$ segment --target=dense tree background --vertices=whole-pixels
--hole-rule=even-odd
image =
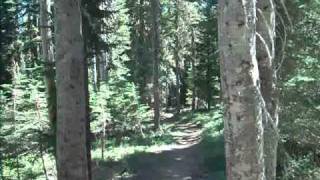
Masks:
[[[161,126],[159,130],[153,131],[154,84],[153,36],[153,12],[150,0],[82,0],[82,17],[86,64],[88,69],[89,109],[90,117],[88,122],[90,129],[87,139],[91,142],[90,146],[92,155],[93,169],[97,167],[112,168],[106,162],[126,162],[126,155],[146,151],[150,147],[158,146],[175,142],[172,133],[175,129],[167,122],[171,117],[176,122],[191,120],[200,124],[203,129],[201,136],[204,149],[203,154],[207,156],[204,165],[208,170],[203,173],[212,178],[217,176],[210,173],[214,166],[222,167],[219,171],[224,172],[224,151],[211,143],[222,142],[222,119],[218,41],[217,8],[217,0],[161,0],[161,17],[159,77]],[[52,60],[56,60],[55,33],[55,12],[52,1],[47,0],[46,13],[41,13],[41,0],[1,0],[0,5],[0,179],[52,179],[56,178],[55,138],[56,132],[55,117],[49,116],[54,113],[55,101],[55,89],[48,90],[48,78],[55,79],[55,65],[44,58],[42,29],[48,29],[48,43]],[[320,0],[281,0],[276,2],[276,67],[278,78],[277,86],[280,103],[279,121],[280,137],[278,152],[277,174],[280,179],[317,179],[320,175],[320,126],[319,122],[320,108],[320,33]],[[41,24],[41,17],[47,13],[47,24]],[[218,166],[213,160],[221,160]],[[53,97],[47,93],[52,92]]]

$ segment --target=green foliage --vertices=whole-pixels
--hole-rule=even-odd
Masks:
[[[218,38],[218,34],[216,23],[217,25],[217,7],[215,3],[210,1],[206,1],[206,5],[201,10],[204,17],[201,21],[198,28],[199,33],[198,34],[198,39],[196,42],[196,47],[198,63],[196,63],[196,76],[193,82],[196,82],[195,86],[198,87],[197,92],[198,96],[202,99],[209,100],[213,100],[213,97],[216,96],[219,91],[220,87],[218,86],[219,82],[219,76],[220,72],[218,58],[218,44],[217,46]]]
[[[128,26],[129,20],[128,10],[125,6],[125,1],[119,0],[110,2],[110,11],[114,11],[119,12],[104,20],[109,20],[107,26],[108,27],[112,28],[111,34],[109,33],[105,43],[110,45],[110,50],[112,52],[109,65],[111,68],[107,73],[107,78],[105,82],[102,82],[100,90],[96,93],[92,91],[90,92],[91,96],[92,122],[92,131],[95,133],[99,133],[103,132],[104,128],[107,130],[108,137],[117,137],[119,142],[124,137],[133,134],[139,134],[143,135],[143,129],[144,127],[142,123],[151,119],[149,109],[148,107],[141,103],[140,96],[136,85],[131,81],[130,81],[133,75],[127,66],[130,66],[130,60],[128,56],[128,51],[130,48],[130,35],[129,31],[130,27]]]
[[[192,119],[200,123],[203,128],[201,146],[201,152],[205,158],[203,163],[203,167],[205,168],[208,173],[208,177],[211,179],[217,178],[222,180],[225,179],[225,157],[224,152],[225,152],[224,148],[223,125],[223,111],[221,105],[218,105],[212,108],[214,110],[207,112],[198,112],[194,114]]]
[[[320,41],[319,34],[320,22],[319,24],[320,13],[319,9],[320,5],[319,1],[304,1],[297,0],[285,3],[287,4],[292,24],[291,30],[288,34],[288,41],[286,48],[285,56],[280,71],[280,80],[279,84],[281,92],[280,95],[280,128],[281,136],[284,147],[279,149],[286,151],[290,157],[295,157],[286,160],[288,170],[284,174],[284,179],[317,179],[319,176],[319,165],[316,160],[306,154],[316,152],[315,156],[319,156],[319,140],[320,136],[319,112],[318,108],[320,104],[319,97],[319,89],[320,85],[318,80],[320,77],[319,55]],[[290,146],[297,143],[300,146]],[[283,17],[286,17],[285,13],[283,11]],[[279,159],[282,158],[280,154]]]
[[[191,105],[192,90],[195,86],[195,93],[198,100],[199,108],[205,108],[215,103],[213,101],[219,90],[219,86],[217,86],[219,79],[219,72],[217,48],[217,30],[215,24],[217,24],[216,2],[208,0],[199,2],[179,0],[180,1],[162,1],[163,8],[162,19],[162,40],[163,54],[162,71],[166,78],[161,81],[164,87],[177,84],[175,75],[176,71],[175,59],[178,58],[180,66],[181,102],[185,105]],[[170,94],[174,93],[169,90]]]
[[[283,175],[282,175],[280,179],[282,180],[301,179],[315,180],[319,178],[320,176],[320,169],[314,162],[312,157],[314,157],[311,155],[305,155],[307,156],[303,156],[291,159],[286,166],[286,169]]]
[[[47,111],[45,95],[45,89],[42,81],[35,77],[31,78],[26,76],[26,72],[21,71],[17,71],[14,77],[14,84],[2,85],[2,90],[0,91],[0,95],[2,110],[0,114],[1,125],[0,128],[0,138],[2,141],[0,151],[4,160],[4,171],[3,173],[4,177],[9,177],[18,179],[18,175],[19,173],[22,179],[34,179],[43,173],[40,164],[40,168],[36,168],[32,166],[32,162],[40,160],[41,155],[40,151],[46,151],[40,148],[48,147],[50,142],[47,138],[51,131],[50,130],[49,123],[47,117]],[[38,65],[34,68],[26,71],[32,71],[35,75],[41,69]],[[12,168],[14,169],[8,169],[8,166]]]
[[[124,81],[109,82],[108,86],[103,86],[100,92],[97,93],[97,96],[92,99],[92,106],[94,118],[92,129],[93,132],[102,132],[103,130],[104,123],[106,123],[104,127],[108,129],[108,136],[126,136],[126,133],[132,133],[134,134],[139,133],[143,134],[143,127],[142,123],[151,119],[150,114],[148,111],[148,107],[145,106],[139,102],[139,97],[135,87],[133,83],[128,82],[124,80]]]
[[[17,23],[15,16],[17,12],[15,10],[16,2],[14,1],[1,1],[0,4],[0,75],[1,73],[0,80],[0,85],[6,83],[10,83],[11,76],[9,68],[12,62],[10,62],[10,57],[11,59],[14,49],[14,41],[16,38],[16,33],[17,33],[15,28]]]

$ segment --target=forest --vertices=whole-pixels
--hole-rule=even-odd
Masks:
[[[320,0],[0,0],[0,180],[320,180]]]

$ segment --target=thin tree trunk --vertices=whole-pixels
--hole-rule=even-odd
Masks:
[[[183,106],[185,106],[187,103],[188,84],[187,85],[188,75],[189,75],[188,72],[190,64],[189,59],[185,59],[183,63],[183,68],[181,72],[181,80],[180,97],[180,104]]]
[[[167,81],[166,83],[166,88],[165,92],[166,102],[166,110],[167,112],[170,108],[171,104],[171,96],[170,92],[171,86]]]
[[[103,84],[104,83],[106,82],[107,78],[106,79],[107,75],[107,52],[102,52],[100,56],[99,72],[100,74],[99,79],[100,77],[100,85],[102,81]]]
[[[209,111],[211,110],[211,106],[212,92],[211,82],[212,72],[212,64],[211,66],[212,62],[211,64],[212,59],[210,59],[210,49],[208,49],[208,53],[207,66],[206,78],[207,84],[207,103],[208,107],[207,105]]]
[[[96,75],[96,83],[97,91],[100,91],[101,77],[101,73],[100,69],[101,65],[101,56],[100,51],[97,47],[96,49],[96,62],[95,60],[96,66],[95,64],[96,71],[95,69]]]
[[[92,178],[91,157],[91,134],[90,117],[89,96],[88,83],[89,85],[88,64],[88,60],[89,62],[88,55],[88,50],[89,48],[87,44],[88,41],[87,38],[89,32],[88,28],[89,24],[87,19],[83,18],[85,19],[82,19],[82,24],[83,22],[82,29],[84,46],[84,58],[85,56],[84,65],[84,72],[85,90],[86,118],[86,156],[88,160],[87,167],[88,165],[88,180],[91,180]],[[82,1],[82,3],[85,3],[87,1]]]
[[[40,142],[40,147],[39,147],[41,159],[42,164],[43,172],[45,176],[46,180],[50,180],[49,179],[47,171],[45,164],[44,155],[43,150],[43,146]]]
[[[105,145],[106,133],[106,121],[104,121],[103,124],[103,135],[101,139],[101,159],[104,160]]]
[[[16,87],[16,80],[18,71],[18,67],[17,62],[16,64],[14,57],[12,60],[13,67],[12,74],[12,84],[13,88],[12,93],[12,104],[13,102],[12,116],[13,124],[15,128],[15,131],[17,131],[16,120],[16,94],[17,96]],[[19,164],[19,155],[17,149],[15,149],[16,159],[15,158],[16,162],[15,161],[17,168],[17,176],[18,180],[22,179],[21,178]]]
[[[180,68],[179,57],[178,52],[175,52],[175,58],[176,74],[176,113],[179,114],[180,114],[181,109],[180,92]],[[175,51],[177,51],[176,49]]]
[[[176,72],[176,113],[179,114],[181,109],[181,104],[180,97],[181,99],[180,92],[180,78],[181,74],[180,69],[180,64],[179,47],[180,49],[179,37],[178,33],[179,29],[179,0],[176,0],[175,3],[176,8],[175,21],[176,30],[175,35],[175,40],[174,57],[176,70],[175,74]]]
[[[93,88],[94,92],[97,92],[98,91],[97,82],[97,58],[98,57],[94,56],[93,61],[91,68],[92,72],[92,78]]]
[[[195,38],[194,29],[192,28],[191,44],[192,50],[191,60],[192,81],[192,101],[191,105],[192,107],[192,111],[196,110],[195,109],[196,93],[195,76],[196,78],[195,60],[196,59],[195,52]]]
[[[219,0],[219,45],[221,56],[221,79],[225,110],[225,143],[227,180],[234,180],[238,179],[249,180],[265,180],[264,169],[263,146],[262,106],[259,85],[259,74],[255,51],[256,43],[255,28],[256,24],[255,20],[256,14],[256,0],[251,0],[235,1]]]
[[[41,137],[40,135],[39,142],[39,148],[40,154],[42,165],[42,166],[46,180],[49,180],[46,167],[45,165],[43,145],[41,141]],[[41,122],[41,118],[40,107],[39,101],[37,98],[35,104],[35,109],[37,113],[37,117],[39,122]]]
[[[136,41],[135,39],[135,43],[132,48],[136,51],[134,56],[136,60],[135,65],[136,65],[135,72],[135,81],[138,83],[139,87],[139,91],[141,98],[142,103],[145,103],[150,105],[149,101],[150,99],[150,94],[146,84],[148,84],[148,75],[149,75],[145,70],[146,66],[148,60],[146,56],[147,51],[146,44],[147,32],[146,34],[145,13],[145,1],[143,0],[139,0],[138,9],[138,18],[139,22],[136,32],[137,30],[137,35],[132,35],[134,36],[138,36]]]
[[[264,117],[267,117],[264,121],[264,152],[265,162],[266,180],[276,180],[277,151],[278,143],[278,132],[277,128],[278,124],[278,102],[276,88],[276,75],[274,67],[275,47],[275,9],[273,0],[258,0],[257,5],[257,58],[259,66],[260,77],[261,81],[261,92],[266,105],[266,109]]]
[[[160,55],[160,18],[161,14],[160,9],[160,4],[159,0],[151,0],[152,18],[152,35],[153,39],[152,43],[153,47],[153,56],[154,60],[153,65],[153,84],[154,104],[154,117],[155,129],[159,129],[160,127],[160,92],[159,81],[159,77]]]
[[[86,113],[86,151],[86,155],[88,163],[87,162],[88,176],[88,180],[92,180],[92,173],[91,150],[91,134],[90,113],[90,109],[89,102],[90,96],[89,98],[88,79],[88,63],[86,58],[84,65],[84,73],[85,91],[85,95]]]
[[[81,5],[80,0],[56,0],[55,4],[56,8],[56,37],[57,59],[56,63],[57,73],[57,116],[57,162],[58,180],[88,180],[90,175],[89,176],[90,157],[88,157],[88,151],[89,151],[87,142],[88,132],[88,109],[87,74],[87,69],[84,52],[84,45],[81,26],[82,26],[80,9]]]
[[[49,4],[47,0],[40,0],[40,27],[41,37],[42,57],[45,65],[45,69],[44,78],[46,89],[46,97],[48,109],[48,115],[53,135],[54,137],[56,134],[56,121],[57,116],[56,97],[56,86],[55,81],[54,62],[53,53],[51,45],[49,26]],[[54,150],[54,154],[56,151],[56,146],[55,139],[53,145]]]

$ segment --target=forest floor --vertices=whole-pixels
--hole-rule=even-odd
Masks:
[[[172,117],[163,120],[164,127],[170,129],[169,133],[172,140],[167,143],[159,145],[151,145],[147,146],[142,150],[135,150],[130,153],[130,147],[123,148],[127,154],[117,161],[104,161],[98,160],[93,166],[93,172],[95,180],[168,180],[224,180],[224,168],[223,143],[221,130],[221,122],[209,123],[210,118],[216,114],[200,113],[196,114],[190,113],[184,113],[178,117]],[[118,149],[118,153],[122,150]]]

